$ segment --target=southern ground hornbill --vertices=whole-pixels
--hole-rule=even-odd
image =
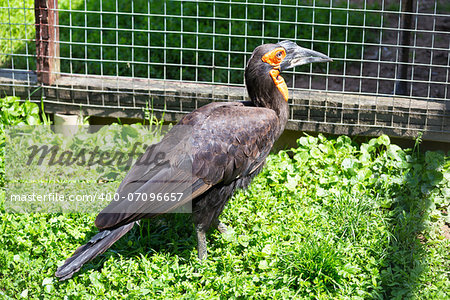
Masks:
[[[206,232],[214,223],[222,233],[227,228],[219,222],[218,218],[228,200],[236,189],[247,187],[250,182],[261,170],[274,143],[284,130],[288,117],[288,87],[279,72],[307,63],[332,61],[326,55],[300,47],[290,41],[283,41],[276,44],[266,44],[259,46],[254,50],[245,70],[245,82],[251,102],[210,103],[184,116],[176,126],[157,144],[152,146],[152,151],[147,151],[143,156],[156,152],[165,152],[166,164],[142,164],[133,166],[119,187],[117,193],[122,196],[137,192],[144,193],[169,193],[176,190],[176,182],[189,182],[190,193],[179,201],[141,202],[115,201],[108,205],[96,218],[95,225],[101,231],[86,244],[78,248],[54,274],[62,280],[68,279],[87,262],[105,251],[116,241],[131,229],[136,221],[172,211],[178,206],[192,201],[192,211],[198,239],[198,255],[201,260],[207,256]],[[191,134],[180,137],[174,132],[179,125],[188,125],[192,130]],[[182,168],[187,164],[190,168]]]

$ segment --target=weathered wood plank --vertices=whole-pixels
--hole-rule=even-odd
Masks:
[[[450,100],[422,100],[403,97],[379,97],[326,92],[296,90],[292,95],[290,107],[290,119],[286,128],[291,130],[337,134],[373,136],[385,134],[395,137],[414,138],[422,130],[424,140],[450,142]],[[92,76],[63,76],[54,82],[54,86],[45,86],[40,92],[35,94],[36,100],[40,100],[42,91],[46,111],[73,114],[83,111],[84,115],[119,118],[144,118],[146,107],[150,108],[156,116],[172,122],[179,120],[185,114],[212,101],[230,101],[247,99],[244,87],[226,86],[184,82]],[[19,81],[0,77],[0,90]],[[24,95],[30,91],[23,90]]]
[[[60,63],[59,58],[60,54],[59,39],[59,30],[58,23],[59,25],[58,0],[35,0],[35,16],[36,38],[36,49],[37,69],[38,81],[46,85],[51,85],[59,77],[60,69]]]

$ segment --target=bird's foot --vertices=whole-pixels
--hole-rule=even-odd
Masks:
[[[226,225],[224,223],[220,222],[219,222],[217,226],[217,228],[221,234],[223,234],[227,233],[227,229],[228,229]]]

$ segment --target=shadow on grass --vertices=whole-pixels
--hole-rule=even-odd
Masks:
[[[169,214],[150,219],[145,219],[141,220],[139,225],[137,224],[123,237],[111,246],[105,253],[98,256],[91,261],[85,264],[74,276],[84,273],[89,270],[93,269],[97,270],[102,269],[105,261],[112,257],[118,260],[118,254],[124,258],[134,258],[142,255],[147,257],[156,253],[169,256],[177,256],[182,259],[188,261],[196,247],[197,243],[195,232],[190,214]],[[85,241],[86,244],[97,232],[93,231]]]
[[[432,195],[438,190],[434,189],[442,179],[442,173],[438,170],[444,166],[444,156],[437,152],[427,152],[424,159],[422,154],[414,153],[413,167],[405,174],[401,183],[392,183],[388,190],[394,200],[392,204],[387,204],[388,224],[389,240],[379,242],[386,244],[380,269],[382,290],[381,297],[387,299],[403,299],[416,297],[420,287],[424,280],[421,278],[427,270],[429,263],[427,257],[426,239],[427,232],[430,228],[430,214],[435,207]]]

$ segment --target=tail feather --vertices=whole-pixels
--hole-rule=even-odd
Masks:
[[[71,278],[75,272],[79,271],[82,266],[86,263],[94,258],[98,255],[103,253],[115,242],[119,239],[130,230],[134,225],[134,221],[133,223],[127,224],[111,230],[105,230],[100,232],[96,235],[86,244],[78,248],[71,257],[66,260],[63,265],[59,267],[55,273],[55,275],[61,281]]]

